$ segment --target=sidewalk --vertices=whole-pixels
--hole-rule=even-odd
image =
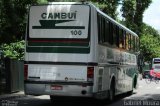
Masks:
[[[19,91],[19,92],[8,94],[4,94],[0,95],[0,100],[12,99],[17,98],[25,97],[26,96],[23,91]]]
[[[0,102],[2,100],[6,100],[19,98],[28,97],[26,98],[40,99],[45,99],[43,100],[48,99],[49,100],[50,99],[49,95],[41,95],[39,96],[27,95],[24,94],[24,91],[22,91],[18,92],[9,94],[4,94],[0,95]]]

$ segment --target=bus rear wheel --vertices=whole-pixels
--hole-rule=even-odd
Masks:
[[[110,102],[114,101],[115,97],[115,85],[113,80],[110,86],[109,95],[109,101],[112,101]]]

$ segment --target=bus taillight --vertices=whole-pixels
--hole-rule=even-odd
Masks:
[[[94,75],[94,67],[88,67],[87,70],[87,81],[93,81]]]
[[[24,79],[27,80],[28,74],[28,65],[25,64],[24,67]]]

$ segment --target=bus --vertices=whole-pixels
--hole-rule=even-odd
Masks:
[[[152,64],[151,68],[154,69],[160,69],[160,58],[153,58],[152,61],[151,65]]]
[[[157,58],[153,58],[152,60],[151,67],[151,71],[153,72],[151,72],[153,75],[155,77],[159,79],[160,79],[160,58],[158,56]]]
[[[30,7],[29,11],[25,42],[24,81],[25,94],[30,95],[49,95],[52,101],[53,100],[60,97],[86,97],[100,99],[106,99],[113,100],[116,95],[129,92],[132,93],[134,88],[136,88],[138,75],[137,52],[139,52],[139,39],[138,35],[116,21],[104,13],[91,3],[85,2],[53,2],[45,5],[35,5]]]

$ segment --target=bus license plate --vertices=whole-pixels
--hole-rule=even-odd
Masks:
[[[60,85],[51,85],[51,90],[62,90],[64,88]]]

